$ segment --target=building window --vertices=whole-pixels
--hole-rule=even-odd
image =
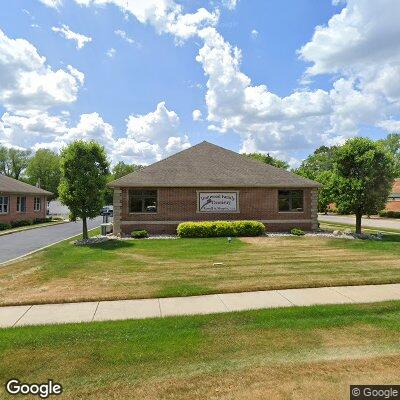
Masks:
[[[17,212],[26,212],[26,197],[24,196],[18,196],[17,199]]]
[[[129,190],[129,213],[153,213],[157,212],[157,190]]]
[[[0,196],[0,214],[5,214],[9,212],[9,197],[5,196]]]
[[[41,209],[41,198],[39,197],[34,197],[34,211],[40,211]]]
[[[278,190],[278,203],[280,212],[303,212],[303,190]]]

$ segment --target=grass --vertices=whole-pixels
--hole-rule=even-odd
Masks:
[[[51,378],[64,386],[63,399],[123,399],[127,398],[166,399],[286,399],[336,400],[348,399],[349,383],[368,383],[380,384],[397,382],[400,365],[400,302],[377,303],[379,304],[322,306],[275,309],[222,314],[155,319],[13,328],[0,330],[0,380],[4,382],[14,376],[26,382],[43,382]],[[0,398],[6,398],[3,383],[0,388]]]
[[[25,304],[179,296],[287,288],[389,283],[400,282],[400,261],[398,256],[400,249],[400,235],[385,235],[384,241],[368,241],[306,237],[270,237],[234,239],[230,245],[225,238],[197,239],[115,241],[111,241],[91,246],[75,247],[69,240],[53,246],[0,268],[0,305]],[[98,229],[91,232],[96,235]]]

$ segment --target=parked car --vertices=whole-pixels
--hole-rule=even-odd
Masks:
[[[106,216],[111,216],[112,218],[113,214],[113,206],[111,205],[106,205],[108,206],[104,206],[101,211],[101,215],[103,216],[108,215]]]

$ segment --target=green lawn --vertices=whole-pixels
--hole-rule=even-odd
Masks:
[[[50,378],[62,384],[64,389],[63,399],[221,399],[294,399],[329,400],[348,399],[349,383],[396,383],[400,368],[400,301],[376,304],[325,306],[264,310],[223,314],[67,325],[13,328],[0,330],[0,397],[5,398],[3,382],[14,376],[26,382],[43,382]]]
[[[43,303],[108,299],[120,299],[194,295],[225,292],[234,292],[283,288],[389,283],[400,282],[400,235],[385,235],[383,242],[307,237],[269,237],[234,239],[230,245],[225,238],[199,239],[110,241],[97,245],[78,247],[67,241],[56,245],[0,268],[0,305]]]

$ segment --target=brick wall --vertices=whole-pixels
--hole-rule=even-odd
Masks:
[[[45,218],[46,216],[47,203],[46,202],[46,196],[22,195],[26,197],[26,212],[17,212],[17,196],[19,195],[13,194],[1,193],[0,196],[9,196],[9,212],[6,214],[0,214],[0,222],[9,223],[13,221],[24,220],[33,220],[37,218]],[[41,211],[34,211],[34,197],[41,197]]]
[[[152,233],[175,233],[178,223],[184,221],[225,220],[251,219],[261,221],[266,224],[269,231],[286,231],[295,226],[307,230],[316,229],[317,215],[315,207],[317,194],[315,190],[304,189],[304,212],[278,212],[278,189],[266,188],[171,188],[158,188],[158,206],[157,213],[136,213],[130,214],[128,205],[129,197],[129,188],[124,188],[115,190],[114,199],[114,232],[119,233],[128,233],[135,229],[146,229]],[[214,192],[223,191],[238,191],[239,213],[197,213],[197,190]]]

